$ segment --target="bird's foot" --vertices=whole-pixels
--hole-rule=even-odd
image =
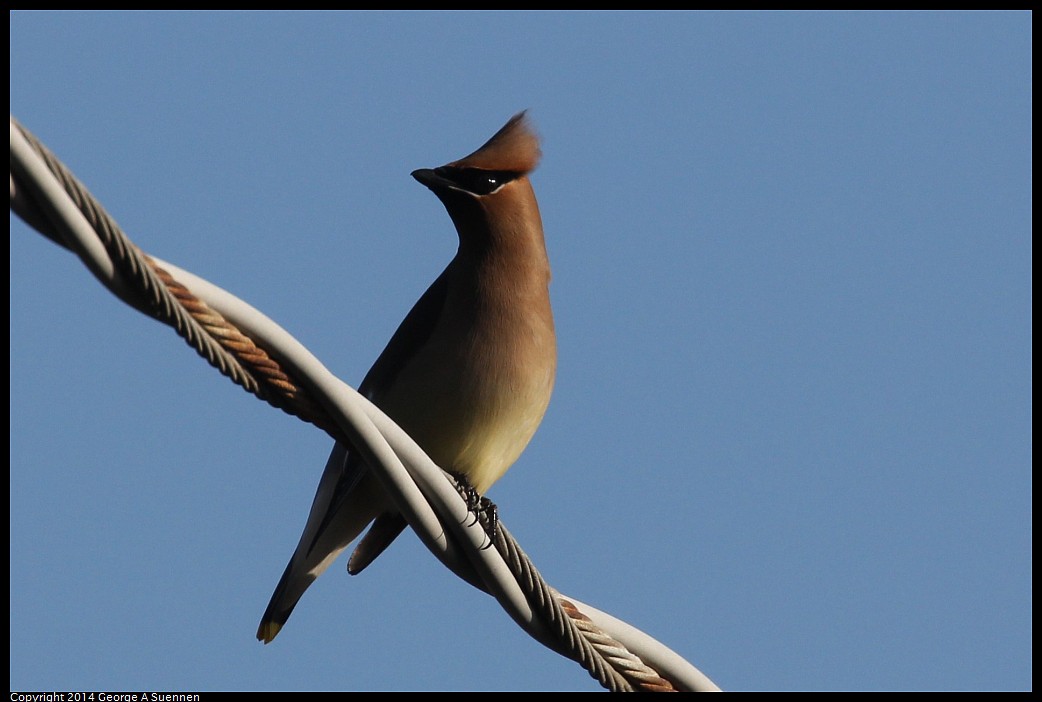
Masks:
[[[479,494],[464,475],[449,470],[449,472],[456,481],[456,489],[466,504],[468,509],[475,517],[491,540],[484,548],[490,547],[494,542],[498,533],[498,508],[494,502]]]

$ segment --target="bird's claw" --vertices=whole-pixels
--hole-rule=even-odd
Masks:
[[[449,472],[456,481],[456,490],[465,502],[469,511],[474,517],[475,521],[479,522],[490,539],[489,543],[480,547],[484,550],[492,546],[498,534],[498,508],[494,502],[478,493],[465,476],[454,472]]]

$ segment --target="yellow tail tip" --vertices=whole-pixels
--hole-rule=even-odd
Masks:
[[[283,625],[270,621],[267,622],[262,622],[257,633],[257,639],[261,641],[265,644],[269,643],[277,636]]]

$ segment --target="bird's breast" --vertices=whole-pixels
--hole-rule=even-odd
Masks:
[[[374,400],[387,414],[406,430],[440,467],[466,475],[478,492],[484,492],[513,464],[533,436],[547,408],[554,381],[556,353],[552,318],[545,292],[533,304],[521,305],[518,300],[455,300],[450,296],[438,324],[423,348],[400,371],[389,393]]]

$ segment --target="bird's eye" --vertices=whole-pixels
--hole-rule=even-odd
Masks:
[[[460,189],[478,195],[486,195],[494,192],[507,183],[517,178],[519,174],[511,171],[494,171],[472,168],[443,167],[435,169],[436,173],[447,180],[451,181]]]

